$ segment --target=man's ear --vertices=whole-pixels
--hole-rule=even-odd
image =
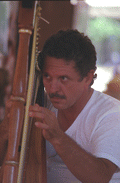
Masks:
[[[86,77],[86,84],[89,86],[91,83],[93,79],[94,75],[94,71],[95,72],[93,69],[89,71]]]

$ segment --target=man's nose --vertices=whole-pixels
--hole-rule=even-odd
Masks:
[[[54,93],[58,91],[59,91],[60,87],[60,84],[58,80],[52,80],[50,84],[50,93]]]

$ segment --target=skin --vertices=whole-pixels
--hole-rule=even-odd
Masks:
[[[68,136],[64,132],[68,129],[85,106],[92,94],[93,90],[90,86],[94,73],[94,70],[91,70],[86,77],[84,77],[82,81],[80,75],[75,69],[74,61],[72,61],[68,64],[62,59],[58,59],[51,57],[46,57],[45,61],[45,65],[43,71],[43,80],[46,91],[49,96],[52,103],[58,110],[58,117],[56,118],[55,114],[49,110],[45,108],[38,106],[40,105],[35,104],[35,106],[30,106],[29,116],[36,118],[35,126],[42,129],[43,134],[44,138],[50,142],[54,147],[56,151],[73,174],[77,178],[84,183],[102,183],[107,183],[111,178],[117,167],[113,163],[106,159],[101,158],[97,158],[88,153],[83,149],[79,146]]]

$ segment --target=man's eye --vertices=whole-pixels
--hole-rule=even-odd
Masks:
[[[51,77],[47,74],[43,74],[43,77],[47,79],[49,79]]]
[[[60,78],[64,81],[67,81],[69,79],[65,76],[63,76]]]

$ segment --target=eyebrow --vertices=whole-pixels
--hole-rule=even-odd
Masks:
[[[69,79],[73,79],[71,77],[65,74],[60,75],[57,77],[61,77],[59,78],[64,77],[65,77]],[[47,74],[48,75],[50,74],[48,72],[44,72],[43,70],[42,74],[45,75]]]

